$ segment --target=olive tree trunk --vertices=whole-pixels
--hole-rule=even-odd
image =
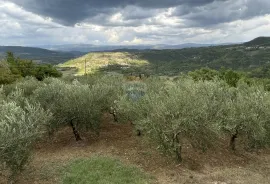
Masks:
[[[231,137],[230,142],[230,146],[231,150],[235,151],[236,149],[236,140],[238,137],[238,130],[236,130],[236,131]]]
[[[75,137],[76,141],[81,141],[82,139],[80,136],[80,135],[77,129],[76,128],[76,127],[73,122],[74,119],[73,118],[70,122],[71,128],[72,126],[73,133]]]

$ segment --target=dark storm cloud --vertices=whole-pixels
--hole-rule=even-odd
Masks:
[[[233,42],[237,41],[241,42],[249,40],[262,35],[266,36],[270,35],[270,0],[0,0],[0,38],[2,44],[21,45],[38,43],[39,44],[79,43],[100,44],[176,44],[188,42],[202,43]]]
[[[190,26],[195,26],[206,27],[218,24],[231,22],[237,20],[246,20],[258,16],[265,15],[270,13],[270,0],[231,0],[226,2],[218,3],[213,3],[208,6],[198,7],[191,8],[186,6],[179,6],[174,13],[173,16],[182,16],[182,18],[189,21]]]
[[[211,3],[215,1],[227,1],[225,0],[9,0],[21,6],[25,9],[32,12],[37,14],[54,18],[57,21],[62,23],[66,25],[73,25],[78,22],[82,22],[83,20],[103,14],[109,15],[113,13],[118,11],[118,10],[127,6],[141,7],[149,9],[156,9],[174,7],[182,5],[190,9],[194,7],[205,5]],[[143,18],[150,15],[138,12],[138,14],[135,13],[134,15],[126,18],[136,19]]]

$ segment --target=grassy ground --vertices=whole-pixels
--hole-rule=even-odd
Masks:
[[[121,168],[132,166],[130,172],[141,170],[144,174],[139,173],[134,176],[144,180],[146,175],[151,176],[151,183],[164,184],[255,184],[269,184],[270,178],[270,151],[266,150],[255,153],[249,153],[240,151],[233,153],[224,148],[216,148],[205,153],[194,150],[190,147],[185,147],[183,150],[184,161],[180,164],[175,162],[159,152],[145,141],[143,137],[137,137],[133,130],[133,127],[129,124],[123,125],[119,125],[112,123],[112,117],[105,116],[103,122],[101,133],[99,137],[95,136],[91,133],[83,134],[84,140],[77,144],[72,134],[72,130],[68,127],[60,131],[50,140],[45,141],[38,144],[31,163],[25,170],[18,179],[18,184],[27,184],[31,183],[40,184],[65,183],[65,178],[77,172],[74,168],[83,166],[74,165],[74,159],[85,158],[89,164],[92,158],[103,157],[107,157],[112,164],[119,164]],[[103,183],[114,184],[113,180],[109,179]],[[104,173],[99,173],[104,177],[109,168],[107,167]],[[0,183],[6,184],[6,182],[0,176]],[[82,175],[87,171],[83,168]],[[85,183],[76,181],[71,183]],[[135,170],[133,166],[138,167]],[[93,175],[90,171],[88,174]],[[115,159],[122,162],[115,161]],[[117,175],[117,173],[111,173]]]
[[[145,175],[138,168],[126,165],[117,160],[106,157],[93,157],[89,159],[79,159],[74,161],[70,164],[66,170],[62,181],[65,184],[83,183],[86,184],[105,184],[109,183],[122,184],[145,184],[150,183]]]

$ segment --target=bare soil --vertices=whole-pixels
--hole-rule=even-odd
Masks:
[[[90,157],[99,155],[117,158],[126,163],[134,165],[140,168],[153,177],[153,183],[164,184],[270,184],[270,150],[265,150],[257,152],[246,152],[242,151],[234,152],[229,151],[225,146],[212,149],[205,152],[194,150],[190,147],[183,148],[183,157],[184,161],[180,164],[160,152],[148,143],[143,136],[139,137],[135,133],[131,124],[117,124],[113,123],[113,118],[106,114],[101,128],[101,132],[99,136],[89,133],[82,133],[84,140],[76,143],[71,127],[67,127],[56,133],[52,139],[41,142],[37,145],[31,162],[19,177],[18,184],[45,184],[60,183],[62,171],[65,166],[70,161],[79,158]],[[2,179],[0,175],[0,183],[7,183]]]

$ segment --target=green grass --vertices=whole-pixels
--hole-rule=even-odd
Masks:
[[[149,177],[148,177],[141,171],[137,168],[133,166],[128,166],[115,159],[104,157],[95,157],[88,159],[79,159],[71,162],[65,171],[64,176],[62,182],[64,184],[146,184],[150,183]]]

